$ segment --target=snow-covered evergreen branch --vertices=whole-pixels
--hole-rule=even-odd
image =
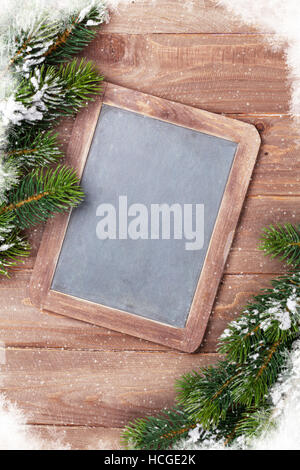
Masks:
[[[161,448],[166,449],[171,445],[183,445],[187,448],[191,445],[201,448],[222,448],[233,444],[238,447],[250,444],[256,436],[275,425],[272,409],[274,392],[270,392],[277,380],[281,380],[282,375],[286,369],[287,360],[292,347],[300,332],[300,272],[276,278],[272,283],[272,288],[264,290],[260,295],[254,297],[239,319],[231,322],[221,337],[219,351],[225,354],[225,359],[214,366],[206,367],[183,376],[177,383],[177,395],[178,408],[156,417],[146,418],[129,424],[123,435],[125,443],[130,447],[141,449]],[[180,413],[178,420],[174,414]]]
[[[49,183],[49,172],[36,173],[35,169],[45,167],[58,161],[62,155],[52,128],[58,117],[74,114],[100,91],[102,78],[91,63],[83,60],[66,63],[95,37],[95,27],[109,20],[108,10],[103,0],[24,0],[20,9],[17,0],[10,0],[2,5],[0,22],[0,216],[0,274],[8,275],[8,268],[16,263],[17,258],[28,254],[28,246],[19,231],[25,226],[26,220],[36,223],[43,220],[59,210],[65,210],[80,201],[81,194],[76,177],[63,168],[51,174],[52,191],[42,191]],[[9,225],[7,221],[7,212],[11,213]],[[34,188],[39,194],[30,194]],[[64,184],[69,177],[70,185]],[[28,189],[27,197],[24,188]]]

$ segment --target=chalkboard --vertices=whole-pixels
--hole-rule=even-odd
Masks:
[[[136,314],[174,326],[184,328],[189,312],[229,174],[237,147],[236,143],[108,105],[103,105],[91,148],[83,175],[82,184],[86,197],[84,203],[72,213],[52,284],[53,290]],[[97,221],[96,212],[100,202],[106,202],[119,210],[119,197],[125,195],[129,205],[136,203],[144,204],[150,214],[151,204],[181,204],[204,204],[204,248],[191,251],[185,249],[186,239],[151,239],[150,232],[147,239],[112,239],[100,240],[96,233]]]
[[[74,140],[82,138],[82,122],[93,127],[89,131],[89,142],[80,158],[81,164],[76,166],[82,174],[82,184],[86,200],[64,220],[64,229],[52,268],[51,277],[47,276],[47,293],[44,299],[47,309],[134,334],[186,350],[193,350],[201,341],[244,198],[257,152],[259,141],[257,133],[251,126],[181,105],[109,85],[102,103],[96,104],[90,114],[82,117],[75,127]],[[67,310],[68,299],[75,302],[73,314]],[[209,312],[203,311],[204,299],[209,303]],[[41,248],[40,260],[45,262],[45,249]],[[246,135],[251,149],[245,147]],[[215,253],[211,252],[214,237]],[[33,298],[37,297],[35,284]],[[221,228],[216,231],[217,220]]]

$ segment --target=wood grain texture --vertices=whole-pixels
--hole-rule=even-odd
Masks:
[[[146,350],[163,350],[167,348],[129,336],[85,323],[64,317],[48,313],[42,313],[31,304],[28,295],[28,285],[32,274],[31,270],[17,270],[13,274],[11,279],[2,280],[0,284],[0,341],[8,347],[62,349],[110,351],[127,350],[137,351]]]
[[[84,55],[93,60],[109,82],[213,112],[226,113],[283,113],[288,111],[290,95],[287,79],[287,74],[283,51],[273,51],[263,35],[213,35],[191,34],[185,35],[147,34],[143,35],[123,34],[99,34],[93,42],[86,50]]]
[[[265,256],[263,252],[258,249],[263,228],[272,224],[291,222],[299,223],[300,217],[300,196],[253,196],[246,200],[234,242],[226,266],[226,272],[238,274],[249,273],[279,273],[287,271],[287,266],[277,258],[273,260]]]
[[[174,405],[174,380],[194,368],[214,363],[219,357],[215,354],[205,354],[193,355],[174,352],[134,352],[58,351],[34,349],[8,349],[5,352],[7,363],[0,365],[0,392],[5,391],[6,396],[28,414],[28,423],[85,426],[96,426],[112,428],[124,426],[131,419],[159,412],[162,408]]]
[[[88,426],[58,426],[26,425],[25,430],[32,435],[43,440],[46,447],[47,443],[60,442],[62,445],[71,450],[122,450],[120,443],[121,430],[117,428],[87,427]]]
[[[195,33],[199,32],[206,33],[237,33],[255,31],[255,29],[237,20],[223,8],[217,5],[216,0],[197,0],[193,2],[184,2],[184,0],[133,0],[129,6],[120,4],[117,11],[112,14],[110,23],[101,28],[103,32],[132,33]]]
[[[270,282],[274,277],[274,275],[259,275],[251,274],[249,275],[224,275],[223,280],[220,285],[215,304],[210,318],[208,324],[205,336],[199,352],[212,352],[216,351],[219,337],[227,326],[229,322],[233,320],[239,316],[249,301],[263,289],[271,286]]]
[[[258,157],[253,174],[248,194],[258,196],[272,195],[277,196],[295,196],[300,195],[300,141],[298,125],[291,117],[284,115],[231,115],[233,117],[255,125],[259,132],[262,141]]]

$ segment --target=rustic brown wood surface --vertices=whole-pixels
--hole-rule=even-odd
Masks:
[[[96,60],[108,79],[118,84],[213,111],[229,114],[238,119],[255,124],[261,134],[262,144],[258,160],[223,279],[200,353],[189,355],[172,351],[160,346],[78,321],[40,312],[29,304],[27,289],[42,232],[41,226],[29,234],[33,244],[32,255],[21,268],[15,270],[11,280],[0,280],[0,330],[1,352],[5,350],[6,360],[1,366],[0,389],[29,415],[30,428],[51,439],[53,429],[65,436],[64,441],[74,448],[118,448],[120,428],[126,420],[152,412],[172,403],[174,397],[173,380],[184,372],[201,365],[215,362],[217,339],[227,323],[239,313],[243,305],[278,273],[286,270],[279,261],[272,261],[256,249],[261,229],[264,225],[286,220],[299,222],[300,180],[300,160],[297,145],[297,131],[287,113],[290,94],[283,53],[269,47],[269,34],[259,34],[247,26],[241,25],[211,0],[204,0],[199,12],[183,9],[181,0],[137,0],[124,12],[116,15],[85,53]],[[62,143],[66,146],[72,129],[72,120],[67,120],[60,127]]]
[[[290,93],[286,79],[286,68],[282,53],[272,50],[265,35],[252,34],[132,34],[106,33],[99,35],[84,55],[94,60],[109,82],[201,108],[214,112],[225,113],[287,113]]]
[[[106,32],[129,33],[141,34],[150,33],[219,33],[238,33],[255,31],[254,28],[242,24],[230,15],[224,15],[224,10],[216,5],[216,0],[197,0],[184,2],[183,0],[132,0],[129,10],[121,1],[117,11],[112,17],[110,23],[102,29]]]

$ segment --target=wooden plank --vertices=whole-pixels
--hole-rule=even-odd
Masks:
[[[255,29],[235,18],[223,8],[219,6],[215,0],[197,0],[193,1],[175,0],[136,0],[127,5],[121,3],[116,11],[112,13],[110,23],[102,28],[102,32],[117,33],[195,33],[199,32],[208,33],[219,33],[217,32],[235,33],[255,31]]]
[[[186,35],[152,34],[139,35],[127,34],[103,34],[98,35],[91,45],[84,52],[84,56],[94,61],[105,76],[107,81],[157,96],[215,112],[226,113],[287,113],[290,96],[290,91],[287,81],[287,71],[283,52],[272,49],[264,36],[256,34],[250,35],[210,35],[190,34]]]
[[[57,139],[58,145],[61,150],[63,157],[69,144],[70,138],[74,124],[75,118],[73,117],[65,117],[58,125],[54,130],[54,133],[57,133]],[[31,246],[31,252],[30,257],[24,260],[23,266],[31,269],[33,260],[35,260],[40,243],[44,228],[44,223],[33,228],[26,230],[26,236]],[[61,162],[64,163],[64,157]]]
[[[121,352],[69,351],[14,349],[5,349],[6,361],[0,367],[0,392],[5,392],[6,397],[17,404],[24,412],[29,414],[28,424],[40,424],[101,426],[111,428],[121,428],[131,419],[158,412],[163,408],[173,405],[175,396],[174,385],[175,380],[192,369],[217,362],[218,358],[216,354],[185,354],[177,352]]]
[[[169,351],[167,347],[162,346],[100,327],[95,327],[87,323],[52,314],[40,313],[36,308],[29,305],[26,296],[27,285],[30,277],[30,272],[17,272],[11,280],[4,280],[0,285],[0,342],[7,347],[50,349],[107,351]],[[226,327],[227,323],[240,314],[243,307],[251,298],[253,294],[257,294],[261,288],[268,286],[270,281],[276,275],[225,275],[220,286],[212,313],[200,351],[208,353],[215,352],[218,337]]]
[[[300,166],[299,143],[299,131],[296,123],[291,116],[283,115],[233,115],[232,117],[255,125],[259,132],[262,140],[259,154],[253,174],[249,190],[249,195],[288,195],[293,196],[300,195]]]
[[[58,143],[63,154],[65,153],[69,144],[70,136],[71,136],[75,120],[74,116],[70,117],[64,117],[58,125],[54,130],[58,135],[57,136]]]
[[[57,426],[26,425],[25,430],[33,436],[41,439],[46,450],[50,447],[49,443],[57,441],[71,450],[122,450],[120,441],[121,435],[121,430],[117,428],[89,427],[85,426],[76,427],[72,426]]]
[[[225,272],[234,274],[257,273],[279,273],[287,271],[287,266],[277,258],[272,260],[269,256],[265,256],[264,252],[258,250],[263,227],[273,224],[290,222],[299,223],[300,217],[300,196],[253,196],[246,199],[243,211],[227,263]]]

